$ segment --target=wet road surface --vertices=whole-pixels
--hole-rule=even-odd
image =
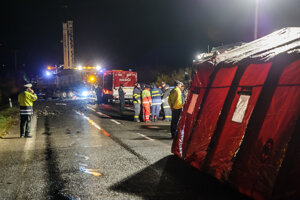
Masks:
[[[123,115],[119,114],[117,106],[107,105],[97,106],[88,104],[83,101],[40,101],[35,104],[35,115],[33,119],[33,128],[37,131],[32,133],[33,139],[18,139],[19,130],[17,126],[13,127],[10,134],[0,141],[0,199],[118,199],[247,199],[230,188],[219,183],[214,179],[190,167],[176,157],[172,155],[170,151],[172,142],[170,138],[169,124],[165,122],[147,123],[132,123],[133,112],[128,107]]]

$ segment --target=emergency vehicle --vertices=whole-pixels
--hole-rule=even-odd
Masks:
[[[137,81],[137,72],[118,70],[108,70],[103,72],[102,76],[100,78],[100,82],[99,86],[102,88],[103,96],[103,101],[106,102],[114,102],[118,100],[119,100],[119,95],[118,90],[121,84],[123,84],[123,89],[125,93],[125,100],[131,102],[133,97],[133,91],[135,84]]]

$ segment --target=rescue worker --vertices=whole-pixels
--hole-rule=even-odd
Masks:
[[[136,83],[135,87],[133,91],[133,96],[134,110],[135,114],[134,115],[134,121],[136,122],[140,122],[139,115],[140,115],[141,107],[141,95],[142,91],[141,87],[139,83]]]
[[[123,84],[121,84],[118,90],[120,103],[120,114],[122,115],[124,113],[125,105],[125,94],[126,94],[123,89]]]
[[[31,90],[32,84],[30,83],[25,85],[24,84],[25,90],[26,91],[24,91],[18,95],[18,100],[20,107],[20,137],[30,138],[32,137],[30,134],[31,127],[31,123],[33,112],[33,102],[37,100],[37,96],[32,89]]]
[[[174,82],[175,87],[170,93],[169,97],[168,102],[172,111],[171,130],[171,134],[173,139],[176,135],[176,133],[177,125],[179,120],[183,105],[182,101],[182,97],[181,86],[184,84],[178,80]]]
[[[161,100],[162,96],[162,91],[158,88],[157,87],[155,83],[152,83],[152,87],[150,91],[151,91],[152,105],[152,121],[157,121],[159,117],[159,114],[161,109],[162,99]]]
[[[165,88],[166,84],[167,83],[163,82],[161,84],[161,89],[164,94],[166,90]]]
[[[165,85],[165,93],[163,94],[162,101],[162,106],[163,108],[165,121],[170,122],[172,118],[172,112],[170,106],[168,102],[168,100],[171,90],[169,87],[169,85]]]
[[[95,90],[97,98],[97,105],[100,105],[102,102],[102,94],[103,96],[102,92],[102,88],[103,87],[97,86]]]
[[[149,85],[145,85],[145,87],[143,91],[142,92],[142,99],[143,115],[143,121],[146,122],[150,122],[150,110],[152,103],[151,94],[149,90]]]

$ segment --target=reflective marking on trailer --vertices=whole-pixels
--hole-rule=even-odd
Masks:
[[[120,124],[122,123],[120,123],[115,120],[111,119],[111,121],[119,125]]]

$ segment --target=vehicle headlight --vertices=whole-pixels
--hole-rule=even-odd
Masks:
[[[88,96],[89,92],[88,94],[88,91],[83,91],[82,94],[82,96]]]

